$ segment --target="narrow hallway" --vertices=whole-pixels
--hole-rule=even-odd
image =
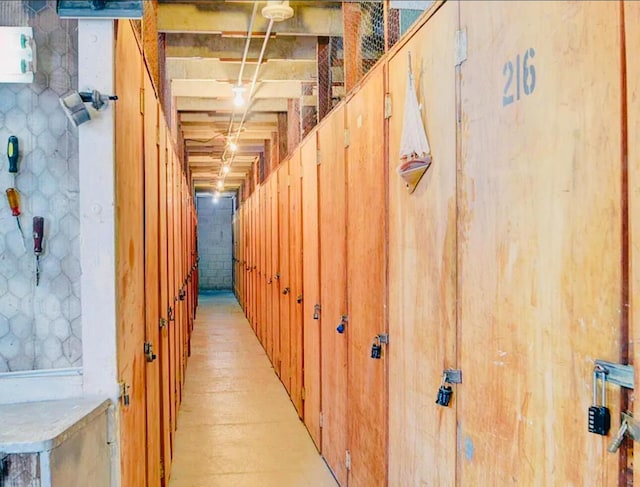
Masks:
[[[188,363],[183,400],[179,414],[170,487],[214,487],[218,486],[239,487],[333,487],[337,485],[296,413],[283,386],[276,376],[266,355],[245,318],[233,294],[229,292],[215,292],[200,296],[198,314],[192,338],[192,355]]]

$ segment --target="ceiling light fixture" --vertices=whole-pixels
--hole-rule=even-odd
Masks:
[[[230,167],[228,165],[224,165],[222,168],[223,175],[224,173],[225,175],[229,173],[230,171]]]
[[[224,188],[224,184],[223,180],[218,180],[217,185],[218,190],[222,190]]]
[[[238,150],[238,146],[235,142],[231,141],[229,143],[229,148],[232,152],[236,152]]]
[[[245,87],[240,84],[233,87],[232,90],[234,94],[233,102],[236,107],[240,107],[244,106],[245,102],[244,93],[246,91]]]
[[[280,22],[288,19],[293,17],[294,13],[293,9],[289,5],[289,1],[267,1],[268,5],[264,7],[261,12],[264,17],[275,22]]]

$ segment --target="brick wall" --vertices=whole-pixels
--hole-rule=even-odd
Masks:
[[[224,289],[232,290],[232,208],[233,200],[229,198],[222,198],[215,204],[211,196],[197,196],[198,228],[198,250],[200,259],[199,280],[201,290]]]

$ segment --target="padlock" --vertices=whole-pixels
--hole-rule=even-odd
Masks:
[[[610,412],[606,405],[606,371],[598,367],[593,370],[593,405],[589,407],[588,414],[588,428],[589,432],[600,435],[605,436],[608,434],[611,422]],[[601,403],[598,404],[598,390],[597,383],[599,374],[601,378]]]
[[[438,391],[437,398],[435,402],[439,405],[444,407],[448,407],[450,402],[453,390],[451,386],[446,385],[446,374],[447,373],[443,374],[443,379]]]
[[[378,337],[377,336],[372,345],[371,354],[371,358],[374,359],[380,359],[381,357],[382,347],[381,345]]]

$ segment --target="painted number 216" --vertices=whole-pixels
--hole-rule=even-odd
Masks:
[[[509,105],[516,101],[520,100],[522,90],[525,95],[530,95],[534,92],[536,84],[536,70],[531,60],[535,56],[535,52],[533,48],[529,48],[522,57],[519,53],[516,57],[515,64],[510,60],[505,63],[502,72],[506,79],[503,92],[502,103],[503,107]]]

